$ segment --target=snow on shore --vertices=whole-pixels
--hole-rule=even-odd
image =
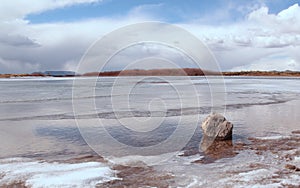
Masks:
[[[11,158],[9,159],[4,159],[0,160],[0,186],[8,185],[22,182],[25,186],[34,187],[32,188],[39,187],[82,187],[95,187],[96,184],[103,183],[111,180],[116,179],[114,171],[110,169],[107,165],[99,162],[88,162],[72,164],[64,163],[59,163],[55,162],[51,163],[48,162],[38,161],[22,158]]]

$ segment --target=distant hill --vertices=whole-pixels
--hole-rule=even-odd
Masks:
[[[296,77],[300,77],[300,72],[296,71],[242,71],[238,72],[222,72],[223,76],[281,76]]]
[[[76,74],[75,72],[71,71],[45,71],[45,72],[41,74],[44,74],[46,76],[61,77],[68,77],[75,76]]]
[[[47,77],[45,76],[52,77],[72,77],[76,76],[76,73],[72,71],[47,71],[43,72],[34,72],[30,74],[0,74],[0,78],[4,78],[19,77]]]
[[[214,75],[220,75],[221,73],[209,71],[205,71],[200,69],[192,68],[185,68],[181,69],[155,69],[147,70],[139,69],[129,70],[117,71],[97,72],[92,72],[83,74],[82,76],[195,76]]]
[[[118,71],[96,72],[92,72],[83,74],[82,76],[136,76],[204,76],[204,75],[208,76],[213,75],[218,76],[216,75],[231,76],[287,76],[300,77],[300,72],[290,71],[251,71],[229,72],[217,72],[209,71],[193,68],[184,68],[182,69],[158,69],[144,70],[140,69],[130,70]]]
[[[219,75],[228,76],[277,76],[296,77],[300,77],[300,72],[292,71],[251,71],[229,72],[216,72],[203,70],[195,68],[184,68],[182,69],[154,69],[148,70],[138,69],[118,71],[94,72],[90,72],[80,75],[74,72],[68,71],[56,71],[36,72],[29,74],[0,74],[0,78],[23,77],[43,77],[47,76],[54,77],[70,77],[76,76],[74,77],[81,76],[99,76],[103,77],[116,76],[204,76],[215,75],[215,76]]]

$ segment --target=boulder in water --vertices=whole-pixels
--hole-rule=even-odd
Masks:
[[[225,117],[223,115],[215,113],[211,113],[203,122],[202,125],[203,134],[206,136],[215,140],[228,140],[232,139],[232,135],[233,125],[231,122],[227,121]]]

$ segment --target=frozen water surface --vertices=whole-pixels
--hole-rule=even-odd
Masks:
[[[86,123],[84,130],[92,135],[100,136],[107,133],[95,130],[94,125],[89,123],[96,119],[100,119],[108,131],[122,142],[136,147],[143,146],[152,146],[167,139],[176,129],[178,118],[183,120],[179,123],[187,129],[182,129],[182,135],[190,131],[196,132],[187,147],[191,150],[189,154],[185,156],[184,151],[180,151],[167,160],[153,166],[156,171],[174,174],[173,186],[190,187],[216,187],[220,186],[237,187],[278,187],[286,185],[300,186],[299,172],[281,174],[287,162],[299,167],[299,147],[295,147],[289,151],[265,151],[260,154],[256,151],[248,148],[240,151],[233,155],[214,160],[208,163],[193,163],[205,159],[204,153],[197,152],[202,135],[198,127],[205,116],[212,111],[210,88],[205,77],[190,77],[191,81],[178,77],[168,77],[167,81],[151,77],[137,82],[135,77],[124,77],[116,92],[112,90],[115,83],[115,77],[98,78],[93,95],[86,92],[87,86],[83,84],[79,86],[80,95],[72,96],[73,78],[60,78],[0,79],[0,152],[0,185],[21,181],[28,185],[35,187],[47,187],[94,186],[98,183],[109,181],[116,177],[108,163],[132,163],[127,161],[143,161],[147,163],[147,157],[122,156],[119,160],[113,156],[107,158],[110,162],[89,162],[72,164],[48,162],[54,159],[66,159],[82,155],[95,154],[81,135],[76,124],[72,104],[72,97],[85,108],[83,113],[76,115],[79,120]],[[300,79],[296,78],[238,77],[224,77],[226,92],[220,95],[226,95],[224,106],[217,106],[225,115],[235,125],[233,147],[240,142],[249,142],[249,137],[268,142],[284,140],[285,141],[293,140],[297,143],[297,135],[291,136],[292,131],[299,130],[300,115]],[[88,106],[90,99],[95,99],[95,106]],[[191,99],[190,95],[197,95],[198,103]],[[287,154],[292,156],[289,162],[283,158]],[[196,93],[187,88],[194,87]],[[183,91],[184,95],[179,97],[178,93]],[[126,130],[120,123],[128,125]],[[146,124],[149,119],[155,123]],[[113,107],[112,101],[118,105]],[[132,133],[133,137],[125,136]],[[78,78],[84,80],[93,78]],[[135,83],[133,88],[127,88]],[[143,132],[150,131],[149,135]]]

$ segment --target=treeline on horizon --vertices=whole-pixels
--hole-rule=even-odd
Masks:
[[[51,71],[59,74],[50,75],[40,72],[36,72],[29,74],[0,74],[0,78],[21,77],[44,77],[48,76],[53,77],[81,77],[81,76],[85,77],[94,76],[107,77],[112,76],[110,77],[121,76],[221,76],[219,75],[228,76],[291,76],[300,77],[300,71],[288,71],[290,70],[282,71],[250,71],[228,72],[218,72],[202,70],[198,68],[185,68],[181,69],[152,69],[148,70],[142,69],[137,69],[117,71],[92,72],[81,74],[77,74],[73,72],[75,74],[68,74],[66,75],[58,73],[70,72],[71,71]]]

